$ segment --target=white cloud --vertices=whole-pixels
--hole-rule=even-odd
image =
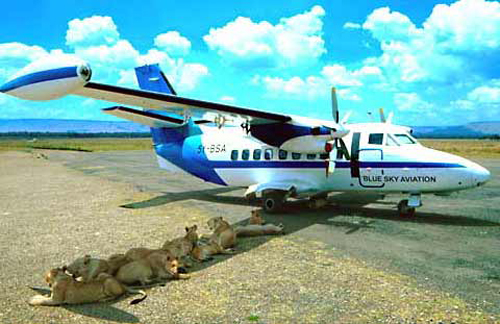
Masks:
[[[177,68],[181,71],[178,74],[178,80],[177,78],[178,85],[181,90],[189,91],[194,89],[201,79],[209,74],[208,69],[205,65],[200,64],[196,63],[188,63],[186,64],[180,64]]]
[[[289,18],[282,18],[278,24],[273,25],[265,20],[257,23],[246,17],[239,17],[220,28],[211,28],[208,35],[203,37],[208,46],[231,65],[239,67],[282,67],[312,64],[326,51],[322,34],[323,23],[321,18],[326,14],[321,6],[314,6],[311,10]]]
[[[234,103],[236,101],[234,97],[230,96],[222,96],[220,99],[220,101],[223,101],[229,103]]]
[[[361,29],[361,24],[357,23],[350,22],[346,22],[343,26],[344,29]]]
[[[335,65],[326,66],[322,69],[321,74],[325,77],[328,82],[334,86],[361,86],[362,84],[353,72],[349,72],[344,66],[337,64],[333,64]]]
[[[188,54],[190,50],[191,46],[191,42],[186,38],[180,35],[180,33],[176,31],[169,31],[169,32],[156,36],[154,43],[157,47],[167,52],[171,56],[184,56]]]
[[[498,65],[498,57],[500,53],[500,3],[481,0],[460,0],[450,5],[436,5],[431,14],[423,24],[422,28],[417,28],[413,22],[404,14],[393,11],[386,7],[374,10],[367,18],[363,26],[376,39],[380,42],[383,53],[378,59],[378,64],[393,84],[397,84],[402,81],[406,83],[429,82],[451,83],[463,77],[483,77],[500,70],[498,67],[492,72],[492,66]]]
[[[296,76],[287,80],[279,77],[271,77],[268,76],[261,78],[261,81],[270,94],[277,96],[286,95],[294,98],[309,99],[314,99],[319,96],[328,94],[328,88],[323,78],[311,76],[304,79]]]
[[[468,100],[480,103],[487,103],[500,105],[500,80],[493,80],[490,85],[481,86],[474,89],[468,93],[467,98]]]
[[[424,112],[432,109],[434,106],[421,98],[417,93],[396,93],[394,96],[394,103],[398,110],[403,111],[420,112]]]
[[[93,16],[82,20],[78,19],[73,19],[68,24],[69,27],[66,36],[66,44],[71,47],[84,47],[100,45],[111,45],[117,42],[119,38],[118,30],[111,17],[107,16]]]

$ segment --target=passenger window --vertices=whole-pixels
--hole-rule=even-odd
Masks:
[[[382,145],[383,143],[383,133],[374,133],[369,135],[369,139],[368,144],[378,145]]]
[[[266,149],[264,154],[264,158],[267,160],[271,160],[273,157],[273,150],[271,149]]]
[[[307,159],[310,160],[314,160],[316,158],[316,154],[307,154]]]
[[[329,154],[327,153],[324,153],[320,154],[320,159],[323,159],[324,160],[329,158]]]
[[[238,158],[238,150],[232,150],[231,155],[231,160],[237,160]]]
[[[280,160],[284,160],[287,159],[288,153],[287,151],[283,150],[279,150],[279,154],[278,155]]]
[[[292,152],[292,158],[293,160],[297,160],[301,159],[301,153],[298,153]]]
[[[255,149],[253,152],[253,159],[256,160],[260,160],[261,158],[261,149]]]
[[[244,160],[248,160],[250,155],[250,151],[247,149],[246,149],[242,151],[242,159]]]

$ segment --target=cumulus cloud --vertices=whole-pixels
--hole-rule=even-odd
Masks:
[[[320,6],[314,6],[311,10],[288,18],[282,18],[278,24],[274,25],[266,21],[254,22],[249,18],[239,17],[220,28],[211,28],[208,35],[202,37],[208,46],[231,65],[238,67],[246,67],[265,68],[294,66],[314,63],[322,54],[326,53],[325,43],[322,37],[323,17],[326,11]]]
[[[344,29],[360,29],[362,28],[361,24],[357,23],[350,22],[346,22],[343,26]]]
[[[394,96],[394,103],[398,110],[403,111],[422,112],[430,110],[434,106],[428,102],[424,100],[416,93],[396,93]]]
[[[71,47],[86,47],[106,44],[107,45],[111,45],[118,41],[119,35],[117,28],[110,16],[93,16],[82,20],[78,19],[73,19],[68,24],[69,27],[66,34],[66,44]]]
[[[362,27],[370,32],[372,36],[380,42],[383,53],[378,60],[379,65],[394,83],[402,81],[407,83],[435,81],[444,83],[456,81],[457,77],[476,75],[483,77],[492,73],[492,68],[500,55],[500,3],[481,0],[460,0],[450,5],[439,4],[435,6],[431,14],[419,29],[405,14],[391,10],[387,7],[374,10],[367,18]],[[493,68],[498,74],[500,68]]]
[[[184,56],[188,54],[190,50],[191,46],[191,42],[186,38],[180,35],[180,33],[176,31],[169,31],[169,32],[156,36],[154,42],[155,46],[167,52],[171,56]]]
[[[477,87],[471,91],[467,95],[467,99],[474,102],[483,103],[495,104],[500,105],[500,79],[496,80],[491,80],[490,84]]]

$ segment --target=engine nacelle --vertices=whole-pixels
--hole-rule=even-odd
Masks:
[[[28,65],[18,73],[9,81],[0,87],[0,91],[9,95],[23,99],[37,101],[45,101],[59,98],[71,93],[77,89],[83,87],[90,80],[92,73],[90,66],[85,62],[75,57],[67,55],[58,55],[56,56],[47,56]]]

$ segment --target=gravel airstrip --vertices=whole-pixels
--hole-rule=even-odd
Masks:
[[[317,211],[308,210],[302,202],[291,203],[286,214],[264,216],[270,223],[284,222],[287,235],[240,239],[235,256],[217,256],[214,260],[191,268],[192,279],[182,281],[171,281],[162,286],[148,289],[148,299],[137,305],[129,305],[130,296],[110,303],[57,307],[30,307],[26,301],[35,293],[28,286],[44,286],[43,275],[48,269],[63,265],[87,253],[100,257],[125,251],[132,247],[159,247],[166,240],[182,235],[185,226],[197,224],[206,232],[205,222],[212,216],[225,216],[233,223],[246,221],[254,207],[244,203],[241,189],[216,187],[189,177],[169,174],[156,168],[153,154],[146,151],[94,153],[46,151],[28,152],[0,152],[0,282],[2,293],[0,300],[0,323],[9,323],[273,323],[498,323],[500,319],[500,162],[495,160],[480,161],[493,172],[493,180],[483,188],[447,197],[430,197],[414,220],[400,220],[395,214],[395,198],[361,200],[340,195],[332,197],[332,205]]]

